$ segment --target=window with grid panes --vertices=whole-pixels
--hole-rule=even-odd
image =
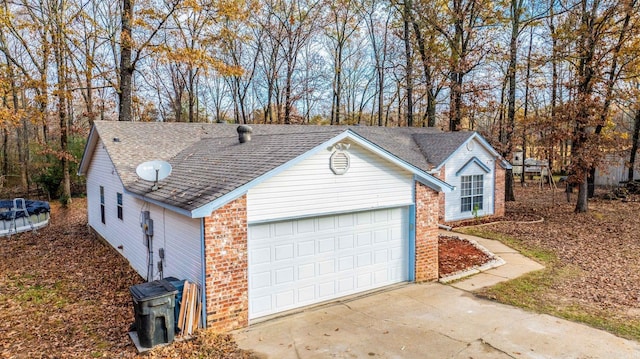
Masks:
[[[479,210],[483,209],[483,175],[473,175],[469,176],[461,176],[461,212],[470,212],[474,210]]]

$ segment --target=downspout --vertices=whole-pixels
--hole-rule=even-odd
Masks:
[[[415,274],[416,270],[416,204],[416,186],[418,182],[414,178],[412,190],[412,196],[413,204],[409,208],[409,269],[408,267],[409,281],[411,282],[415,282],[416,276]]]
[[[201,217],[201,229],[200,233],[201,239],[201,273],[202,277],[201,282],[202,282],[201,301],[203,309],[201,315],[201,319],[202,327],[206,328],[207,324],[206,317],[207,317],[206,292],[206,266],[205,243],[205,219]]]

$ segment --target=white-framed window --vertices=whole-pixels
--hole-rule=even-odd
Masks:
[[[106,224],[105,207],[105,191],[103,186],[100,186],[100,206],[101,222],[104,224]]]
[[[123,197],[122,193],[117,193],[117,217],[121,220],[123,220]]]
[[[461,212],[476,212],[483,209],[483,187],[484,176],[482,175],[461,176]]]

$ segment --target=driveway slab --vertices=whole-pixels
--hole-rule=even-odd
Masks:
[[[640,343],[620,338],[608,333],[580,324],[545,315],[532,313],[513,307],[478,298],[460,289],[437,283],[408,284],[364,296],[307,309],[298,313],[258,323],[233,334],[240,348],[252,350],[266,358],[467,358],[640,358]]]

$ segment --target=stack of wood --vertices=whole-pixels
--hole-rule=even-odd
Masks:
[[[202,308],[200,290],[199,285],[185,281],[183,291],[180,307],[177,332],[179,337],[191,336],[200,326],[200,320]]]

